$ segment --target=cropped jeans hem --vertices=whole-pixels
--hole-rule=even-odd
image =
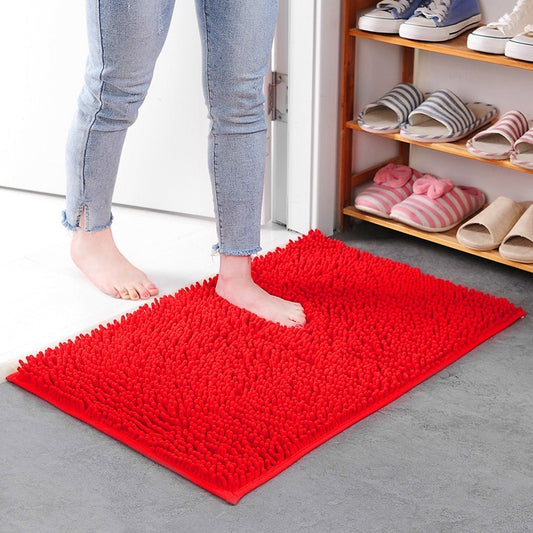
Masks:
[[[263,249],[259,246],[258,246],[249,250],[239,251],[241,250],[222,250],[219,244],[215,244],[212,248],[212,256],[220,255],[243,256],[251,256],[258,253]]]
[[[82,229],[79,225],[79,218],[78,220],[78,224],[74,225],[69,222],[67,217],[66,210],[62,210],[62,220],[61,222],[64,227],[71,231],[78,231]],[[113,221],[113,216],[111,213],[110,218],[108,223],[104,225],[96,226],[90,229],[85,229],[85,233],[90,233],[104,230],[110,227]]]

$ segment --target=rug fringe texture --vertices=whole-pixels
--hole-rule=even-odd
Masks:
[[[316,231],[252,261],[254,279],[271,293],[303,304],[308,321],[304,328],[288,328],[268,322],[230,304],[215,294],[216,277],[162,297],[108,324],[23,360],[8,380],[43,398],[59,408],[115,438],[231,503],[279,473],[304,455],[360,419],[371,414],[460,357],[525,314],[523,310],[504,300],[421,273],[418,269],[351,248]]]

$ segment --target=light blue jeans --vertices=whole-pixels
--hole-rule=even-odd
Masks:
[[[217,250],[225,255],[250,255],[260,250],[260,227],[266,139],[263,81],[268,68],[279,0],[196,0],[196,7],[203,48],[204,94],[211,121],[208,162],[211,179],[218,238]],[[112,223],[111,204],[121,152],[127,129],[135,121],[150,84],[155,64],[166,38],[174,7],[174,0],[87,0],[87,15],[89,50],[84,86],[79,97],[78,108],[67,142],[67,197],[63,220],[64,225],[73,230],[79,229],[81,216],[85,212],[85,232],[106,229]]]

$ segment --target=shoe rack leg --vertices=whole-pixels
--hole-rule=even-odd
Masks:
[[[339,112],[340,126],[339,183],[338,200],[338,214],[337,229],[342,232],[344,223],[343,208],[350,204],[351,198],[351,187],[353,140],[353,131],[347,127],[347,122],[353,119],[354,113],[354,78],[356,70],[356,39],[349,35],[349,30],[356,26],[357,10],[359,6],[358,2],[353,0],[344,0],[343,6],[342,51],[341,84],[340,113]]]

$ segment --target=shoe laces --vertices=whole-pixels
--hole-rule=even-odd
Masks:
[[[440,22],[445,18],[450,8],[451,0],[433,0],[424,6],[419,7],[415,12],[415,15],[419,15],[424,16],[427,18],[436,19]]]
[[[391,11],[389,10],[395,9],[398,13],[402,13],[410,8],[411,4],[412,4],[413,0],[382,0],[375,6],[379,9],[386,10]]]
[[[520,26],[521,22],[521,17],[531,8],[530,6],[532,5],[530,0],[518,0],[518,2],[510,13],[505,13],[498,21],[487,24],[487,27],[496,29],[505,30],[511,30],[517,26]]]

